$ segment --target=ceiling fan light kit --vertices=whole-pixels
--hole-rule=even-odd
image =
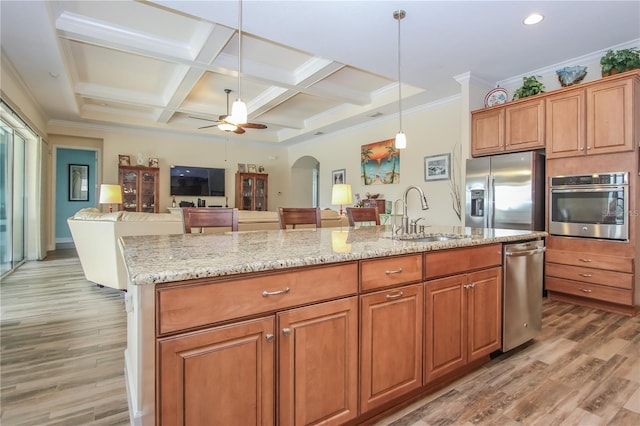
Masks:
[[[398,22],[398,83],[399,101],[398,99],[399,107],[399,130],[395,138],[395,149],[402,149],[406,148],[407,142],[406,136],[402,129],[402,96],[401,69],[401,20],[405,18],[406,14],[406,10],[397,10],[393,12],[393,16]]]

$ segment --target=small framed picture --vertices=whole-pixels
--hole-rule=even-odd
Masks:
[[[250,173],[256,173],[257,171],[257,169],[255,164],[247,164],[247,171]]]
[[[158,158],[149,158],[148,162],[148,166],[150,167],[157,168],[159,167],[159,163]]]
[[[68,179],[69,185],[69,195],[68,197],[69,201],[89,201],[89,165],[69,164],[69,175]]]
[[[246,172],[246,165],[243,163],[238,163],[238,172],[242,173]]]
[[[451,153],[424,157],[424,165],[425,181],[446,180],[450,179],[451,157]]]
[[[128,155],[119,155],[119,165],[122,166],[129,166],[131,165],[130,160],[130,156]]]
[[[340,169],[336,170],[332,170],[332,184],[344,184],[346,181],[346,170],[344,169]]]

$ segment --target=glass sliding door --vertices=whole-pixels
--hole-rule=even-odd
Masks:
[[[26,194],[25,180],[26,140],[4,121],[0,121],[0,277],[4,275],[15,268],[25,260],[25,208]]]

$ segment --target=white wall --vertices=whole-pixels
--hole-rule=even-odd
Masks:
[[[401,198],[405,189],[410,185],[418,185],[425,191],[430,208],[426,211],[421,211],[419,201],[413,190],[409,195],[409,216],[413,218],[424,217],[429,225],[451,225],[460,223],[451,207],[450,188],[450,180],[424,182],[424,157],[451,152],[455,144],[461,142],[460,124],[461,118],[460,99],[457,97],[441,103],[409,111],[403,112],[403,129],[407,136],[407,148],[402,150],[400,156],[400,183],[383,185],[362,185],[360,175],[360,150],[362,145],[393,138],[398,130],[398,118],[394,117],[336,134],[324,136],[289,148],[290,165],[305,155],[313,155],[320,163],[320,208],[339,208],[331,204],[332,171],[338,169],[346,169],[346,183],[351,184],[355,203],[355,194],[359,193],[364,198],[366,193],[381,193],[380,197],[392,201]]]

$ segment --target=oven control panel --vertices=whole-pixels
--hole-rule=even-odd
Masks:
[[[566,186],[589,185],[601,185],[624,184],[628,184],[628,173],[618,172],[620,173],[607,173],[591,174],[579,175],[561,176],[551,177],[551,186]]]

